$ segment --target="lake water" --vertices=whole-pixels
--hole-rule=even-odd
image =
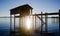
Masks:
[[[9,36],[10,23],[10,18],[0,18],[0,36]],[[48,32],[50,33],[51,32],[55,33],[58,32],[59,28],[58,29],[59,25],[59,19],[57,18],[48,18]],[[13,23],[12,22],[12,24],[13,24]]]

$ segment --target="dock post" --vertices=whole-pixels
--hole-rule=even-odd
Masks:
[[[60,32],[60,8],[59,10],[59,34]],[[60,34],[58,35],[60,36]]]
[[[43,32],[42,33],[43,29],[43,22],[41,20],[41,36],[42,36]],[[41,11],[41,19],[43,19],[42,13],[43,14]]]
[[[19,15],[19,30],[20,30],[20,26],[21,20],[20,19],[21,19]],[[20,33],[20,31],[18,32]]]
[[[36,14],[35,16],[35,30],[36,28]]]
[[[12,23],[12,16],[10,12],[10,36],[11,36],[12,32],[11,33]]]
[[[31,23],[33,28],[31,29],[35,30],[34,21],[34,16],[31,15],[30,18],[31,16]]]
[[[45,30],[46,36],[47,36],[47,28],[48,30],[47,25],[47,13],[45,13]]]
[[[15,13],[14,15],[14,36],[15,36]]]

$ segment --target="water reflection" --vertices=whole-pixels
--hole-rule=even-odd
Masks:
[[[49,18],[48,21],[48,31],[51,32],[58,32],[59,26],[59,21],[58,23],[59,18]]]
[[[60,18],[48,18],[48,32],[58,32],[59,22],[58,23],[59,19]],[[10,25],[9,27],[10,23],[10,18],[0,18],[0,33],[3,34],[4,34],[5,31],[7,35],[8,32],[9,34],[9,29]],[[17,17],[15,23],[16,21],[16,27],[20,26],[18,25],[19,23],[19,19]],[[40,27],[40,21],[39,24],[37,20],[36,25],[37,23],[36,27]],[[13,21],[12,24],[12,30],[14,26],[13,27],[14,21],[12,20]],[[1,36],[2,36],[2,35],[1,34]]]

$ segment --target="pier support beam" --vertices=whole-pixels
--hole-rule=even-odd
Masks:
[[[19,30],[20,30],[20,29],[21,25],[20,27],[21,19],[19,15]],[[20,31],[19,31],[19,32],[20,32]]]
[[[10,36],[11,36],[12,32],[11,33],[12,29],[12,15],[10,13]]]
[[[41,36],[42,36],[43,32],[42,33],[43,29],[43,22],[41,20]],[[43,19],[43,15],[41,15],[41,19]],[[42,11],[41,14],[43,14]]]
[[[35,17],[35,30],[36,28],[36,15]]]
[[[14,15],[14,36],[15,36],[15,13]]]
[[[46,14],[48,13],[45,13],[45,30],[46,36],[47,36],[47,28],[48,30],[47,25],[47,15]]]
[[[59,11],[59,34],[60,32],[60,9]],[[58,35],[60,36],[60,34]]]

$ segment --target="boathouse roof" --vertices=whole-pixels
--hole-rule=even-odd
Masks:
[[[29,11],[27,10],[33,9],[30,5],[26,4],[24,5],[22,5],[12,9],[10,9],[10,14],[19,14],[23,13],[23,11]],[[24,12],[26,13],[28,12]]]

